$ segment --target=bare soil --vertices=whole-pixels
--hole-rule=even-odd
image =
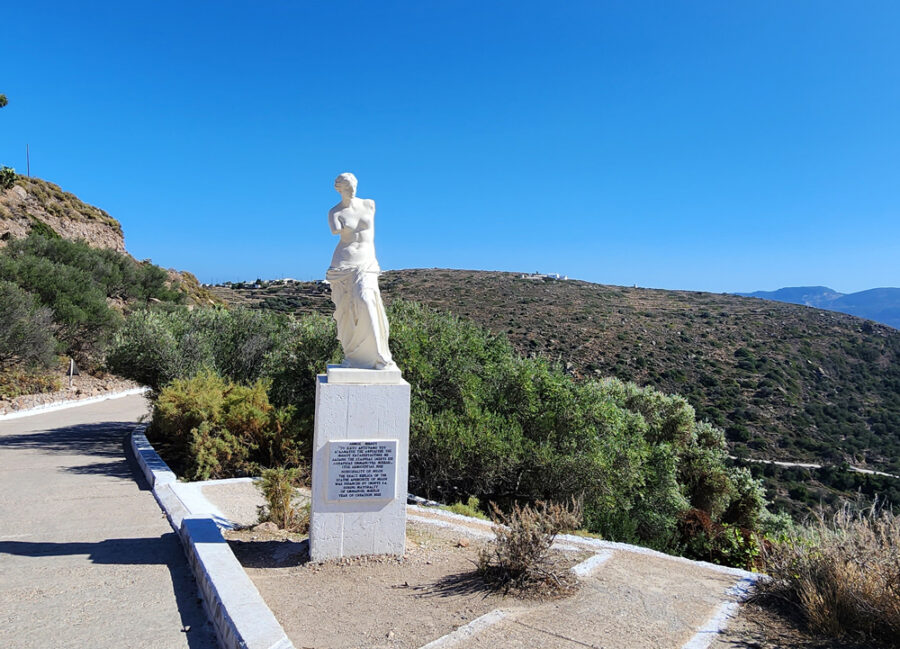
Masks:
[[[388,556],[355,558],[321,563],[309,563],[307,538],[285,533],[247,530],[227,532],[226,536],[235,554],[297,648],[336,649],[366,648],[416,649],[497,608],[522,610],[539,606],[543,601],[504,597],[486,587],[476,572],[477,551],[485,542],[462,536],[458,532],[412,521],[408,523],[407,552],[403,559]],[[565,553],[564,560],[572,566],[585,557],[576,553]]]

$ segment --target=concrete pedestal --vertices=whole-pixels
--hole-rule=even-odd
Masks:
[[[328,374],[317,376],[312,477],[312,503],[310,527],[310,557],[314,561],[361,555],[386,554],[402,555],[405,551],[410,399],[410,386],[397,373],[392,373],[391,382],[383,382],[387,378],[381,370],[347,370],[329,367]]]

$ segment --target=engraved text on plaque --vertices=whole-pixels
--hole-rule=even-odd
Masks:
[[[393,500],[395,496],[397,440],[368,440],[364,441],[329,441],[329,460],[327,490],[327,501],[364,500]]]

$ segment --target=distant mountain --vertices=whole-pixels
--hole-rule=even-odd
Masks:
[[[877,288],[849,294],[842,294],[822,285],[812,287],[792,287],[782,288],[775,291],[758,291],[751,293],[737,293],[737,295],[803,305],[840,312],[872,320],[900,329],[900,288]]]

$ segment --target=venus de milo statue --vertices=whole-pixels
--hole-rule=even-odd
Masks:
[[[344,351],[343,367],[370,369],[392,369],[396,367],[392,360],[388,345],[389,327],[378,285],[379,266],[375,255],[374,238],[375,202],[370,199],[362,199],[356,196],[357,178],[351,173],[342,173],[335,180],[334,187],[341,195],[341,201],[330,210],[328,216],[331,233],[341,235],[325,278],[331,284],[338,338]]]

